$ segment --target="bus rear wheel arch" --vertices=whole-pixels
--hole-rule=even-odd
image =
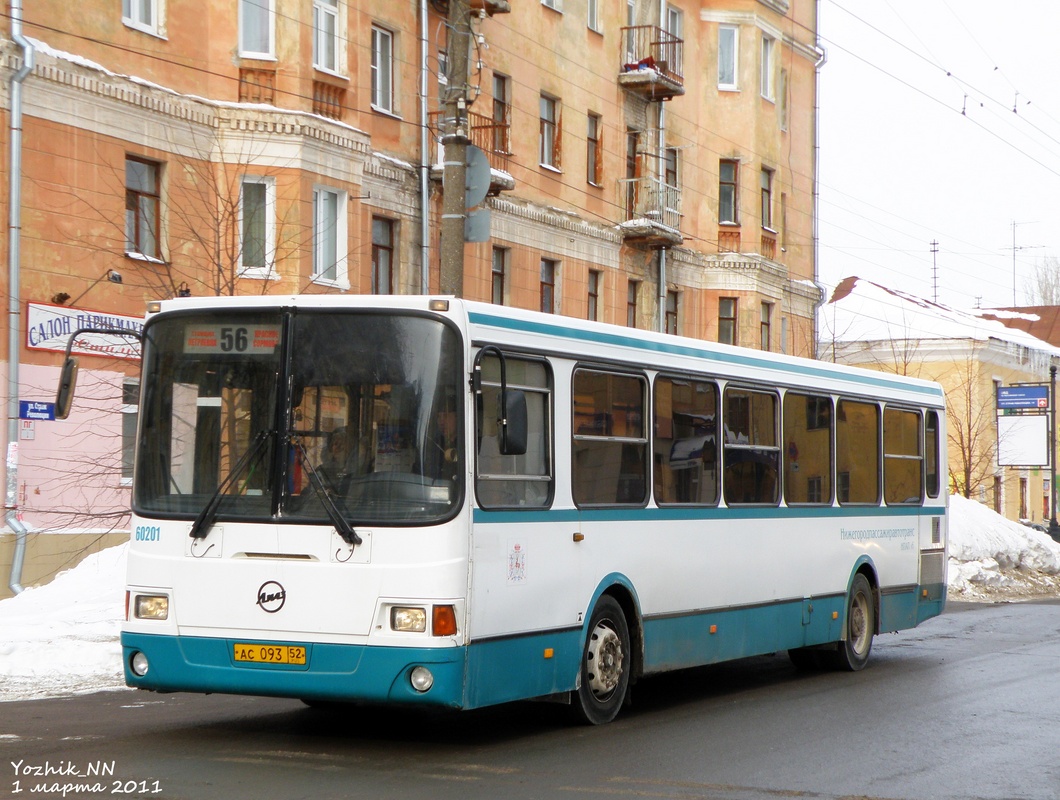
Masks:
[[[580,662],[578,688],[573,692],[571,708],[577,721],[593,725],[605,724],[615,718],[626,699],[633,670],[634,656],[632,641],[625,611],[614,597],[605,594],[598,601],[589,620],[588,631]]]

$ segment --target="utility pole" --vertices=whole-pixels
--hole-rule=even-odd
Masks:
[[[468,138],[467,104],[471,31],[469,0],[449,0],[447,47],[448,75],[447,87],[444,98],[443,144],[444,148],[442,217],[440,227],[440,287],[442,293],[463,297],[463,287],[466,205],[466,169]]]
[[[931,244],[931,251],[933,258],[933,277],[932,281],[933,287],[933,302],[938,303],[938,273],[937,262],[938,244],[937,240],[932,240]]]

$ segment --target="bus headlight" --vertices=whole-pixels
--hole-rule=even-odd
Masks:
[[[429,691],[433,685],[434,678],[430,670],[422,666],[418,666],[413,668],[410,674],[410,682],[415,691],[423,693]]]
[[[162,595],[136,595],[134,602],[134,617],[138,619],[164,620],[168,618],[168,596]]]
[[[417,607],[392,607],[390,616],[391,630],[405,632],[425,632],[427,621],[426,609]]]
[[[138,651],[135,652],[130,660],[130,667],[133,673],[141,677],[147,674],[149,668],[148,659],[144,653]]]

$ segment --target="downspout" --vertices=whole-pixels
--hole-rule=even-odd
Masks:
[[[660,219],[662,223],[666,223],[665,209],[666,195],[666,189],[665,178],[666,174],[665,103],[659,102],[658,107],[657,179],[659,183],[660,190],[656,195],[663,199],[664,206],[660,210],[661,214]],[[667,289],[666,260],[667,248],[659,248],[658,265],[658,331],[666,333],[666,311]],[[666,32],[667,14],[667,0],[660,0],[660,18],[659,29]]]
[[[9,241],[8,419],[6,439],[6,480],[5,521],[16,537],[8,586],[15,595],[22,592],[21,577],[25,557],[27,529],[18,518],[17,497],[17,472],[19,409],[19,370],[21,323],[20,306],[20,256],[22,141],[22,84],[34,67],[34,49],[32,43],[22,35],[22,0],[11,0],[11,26],[12,38],[22,51],[22,66],[12,75],[10,91]]]
[[[421,152],[420,177],[421,276],[421,294],[429,294],[429,238],[430,234],[429,213],[429,173],[431,160],[430,153],[430,141],[428,123],[428,72],[428,15],[427,0],[420,0],[421,71],[420,78]]]
[[[819,178],[820,168],[819,164],[820,146],[819,120],[820,114],[820,72],[827,59],[827,54],[821,46],[819,33],[820,19],[820,0],[817,0],[815,15],[815,45],[820,55],[815,65],[815,75],[813,149],[814,160],[813,171],[812,210],[812,239],[813,283],[819,290],[820,294],[814,308],[814,325],[811,358],[818,359],[819,341],[820,332],[819,319],[820,311],[827,301],[827,292],[819,282]],[[833,348],[833,362],[835,359],[835,353]]]

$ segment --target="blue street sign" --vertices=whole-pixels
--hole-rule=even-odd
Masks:
[[[1049,387],[1042,385],[1036,386],[1013,386],[997,388],[997,409],[1049,409]]]
[[[26,420],[55,420],[55,404],[51,402],[19,401],[19,418]]]

